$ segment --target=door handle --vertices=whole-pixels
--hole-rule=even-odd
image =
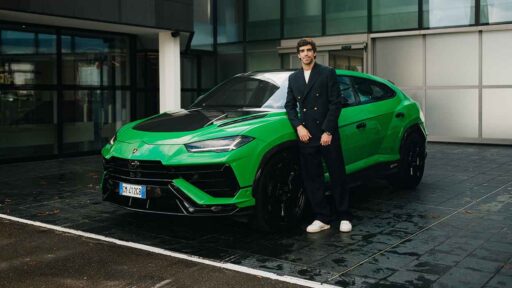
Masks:
[[[398,118],[404,118],[405,116],[404,112],[399,112],[395,114],[395,117]]]
[[[358,123],[356,126],[357,129],[361,129],[366,127],[367,126],[365,122],[360,122],[362,123]]]

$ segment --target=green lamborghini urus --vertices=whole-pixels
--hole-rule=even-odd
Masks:
[[[292,71],[269,71],[240,74],[222,83],[201,97],[187,110],[180,110],[163,113],[124,125],[102,150],[104,170],[101,187],[104,200],[137,211],[195,216],[240,214],[250,212],[256,226],[267,228],[276,224],[283,225],[296,223],[302,218],[307,206],[300,175],[297,136],[288,119],[283,107],[286,98],[288,77]],[[426,133],[423,115],[418,105],[389,81],[370,75],[352,71],[336,70],[343,99],[343,107],[338,123],[345,161],[346,170],[350,179],[360,179],[367,171],[382,176],[397,188],[415,188],[423,176],[426,154]],[[326,172],[326,186],[329,180]]]

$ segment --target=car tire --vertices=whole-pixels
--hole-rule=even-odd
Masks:
[[[259,172],[254,188],[253,193],[255,200],[255,212],[253,216],[252,222],[256,229],[263,231],[273,231],[297,226],[306,215],[309,210],[302,182],[298,153],[292,150],[287,150],[276,153],[265,165]]]
[[[415,132],[414,133],[407,135],[400,148],[400,158],[398,170],[390,179],[390,184],[395,187],[401,189],[414,189],[420,182],[424,172],[426,153],[426,143],[424,138],[419,133]]]

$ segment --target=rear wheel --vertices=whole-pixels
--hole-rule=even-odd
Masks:
[[[426,154],[426,147],[425,140],[419,133],[415,132],[408,135],[404,142],[402,144],[400,152],[400,158],[399,169],[396,174],[394,174],[390,180],[390,183],[395,187],[405,189],[411,189],[416,187],[420,182],[422,178],[424,170]]]
[[[297,153],[292,150],[287,150],[273,156],[260,172],[259,178],[254,188],[254,196],[256,201],[255,212],[253,223],[258,229],[268,231],[297,225],[303,219],[306,209],[306,199],[302,183],[298,157]]]

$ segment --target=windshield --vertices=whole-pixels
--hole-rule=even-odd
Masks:
[[[271,72],[251,75],[236,76],[214,88],[206,94],[200,97],[190,108],[216,108],[220,107],[237,108],[253,108],[276,109],[283,109],[286,98],[287,81],[289,72]]]

